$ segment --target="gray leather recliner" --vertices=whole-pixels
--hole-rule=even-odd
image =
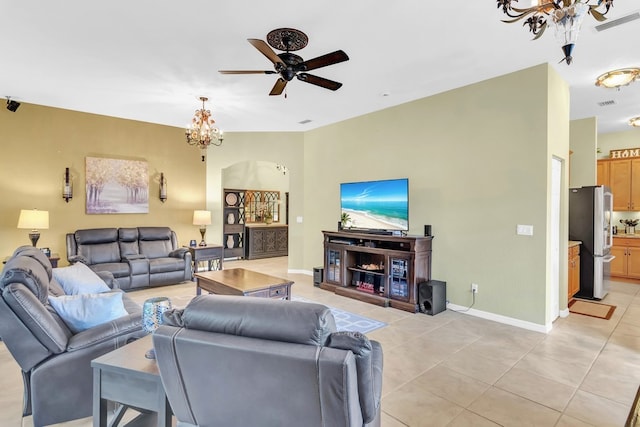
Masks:
[[[320,304],[246,297],[204,295],[194,298],[184,309],[165,312],[165,324],[154,332],[153,341],[162,381],[173,411],[180,427],[207,426],[244,427],[248,426],[275,427],[297,426],[358,427],[380,426],[380,415],[383,357],[381,345],[359,333],[337,332],[331,310]]]
[[[125,309],[130,314],[107,323],[99,325],[76,334],[72,333],[48,302],[48,295],[63,295],[64,291],[52,276],[52,267],[47,257],[38,249],[27,245],[17,249],[7,262],[0,277],[0,336],[21,369],[24,383],[23,416],[33,415],[33,425],[37,427],[92,416],[93,373],[90,364],[92,360],[144,335],[141,324],[141,307],[124,294],[123,298]],[[110,273],[100,275],[111,288],[116,283]]]

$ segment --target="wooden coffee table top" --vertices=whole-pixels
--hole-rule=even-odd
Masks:
[[[220,285],[229,288],[235,289],[243,293],[247,293],[275,286],[290,285],[294,282],[290,280],[240,268],[213,271],[199,272],[194,275],[198,281],[198,286],[206,290],[215,292],[215,290],[208,289],[207,284]]]

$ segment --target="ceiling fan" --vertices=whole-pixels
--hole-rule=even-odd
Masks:
[[[306,73],[312,70],[349,60],[347,55],[342,49],[306,61],[301,57],[289,52],[300,50],[308,44],[308,36],[301,31],[290,28],[279,28],[267,33],[267,42],[259,39],[248,39],[249,42],[273,63],[274,70],[259,71],[249,70],[219,70],[223,74],[279,74],[280,76],[273,87],[269,95],[278,95],[282,94],[288,82],[295,77],[301,81],[316,85],[334,91],[342,87],[341,83]],[[280,50],[284,52],[276,54],[273,49]]]

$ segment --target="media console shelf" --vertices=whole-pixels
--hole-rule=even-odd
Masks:
[[[411,312],[419,312],[417,292],[418,284],[431,279],[431,267],[432,237],[382,235],[343,231],[324,231],[324,277],[320,287],[340,295],[356,299],[385,307],[389,306]]]

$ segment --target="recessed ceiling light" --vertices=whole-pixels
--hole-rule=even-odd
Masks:
[[[618,88],[622,86],[628,85],[640,77],[640,68],[625,68],[621,69],[613,70],[600,75],[596,80],[595,85],[610,88]]]
[[[640,127],[640,116],[636,117],[635,117],[629,120],[629,125],[633,126],[634,127]]]

